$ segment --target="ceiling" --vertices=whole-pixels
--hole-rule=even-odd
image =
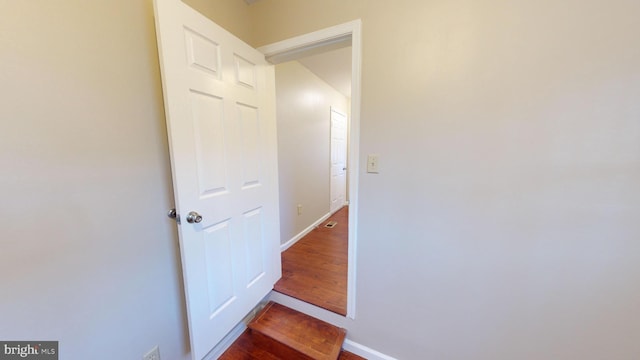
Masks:
[[[314,55],[298,59],[299,62],[342,94],[347,97],[351,98],[351,53],[352,47],[348,46],[339,49],[321,53]]]

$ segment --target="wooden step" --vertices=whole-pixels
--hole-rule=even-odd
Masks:
[[[269,338],[269,340],[272,344],[265,345],[261,340],[257,340],[254,336],[255,332],[247,329],[226,351],[218,360],[286,360],[297,359],[300,357],[295,353],[282,354],[282,349],[274,349],[279,346],[285,346]],[[352,353],[342,350],[337,360],[366,360],[366,359]],[[290,348],[288,351],[293,352]]]
[[[253,338],[251,330],[247,329],[234,342],[217,360],[280,360],[281,358],[270,351],[270,349],[265,347]]]
[[[285,359],[291,358],[317,360],[336,360],[340,354],[341,348],[346,335],[345,330],[310,316],[273,302],[269,302],[261,312],[252,320],[248,326],[251,330],[254,341],[268,347],[269,351]],[[270,341],[275,339],[275,344]]]

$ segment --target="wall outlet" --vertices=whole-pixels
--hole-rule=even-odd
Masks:
[[[160,360],[159,346],[156,346],[148,352],[143,356],[143,360]]]
[[[298,204],[297,207],[297,214],[300,215],[302,214],[302,204]]]

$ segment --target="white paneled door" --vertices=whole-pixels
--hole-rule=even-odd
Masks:
[[[330,210],[332,213],[336,211],[346,204],[347,168],[347,118],[345,114],[331,107],[331,113],[330,117],[331,125],[331,161]]]
[[[157,30],[176,206],[178,214],[180,244],[192,354],[194,359],[202,359],[271,290],[281,273],[280,269],[274,69],[260,53],[178,0],[155,0]]]

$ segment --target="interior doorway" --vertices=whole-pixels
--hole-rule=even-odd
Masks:
[[[284,245],[282,255],[282,277],[275,286],[276,291],[345,316],[347,308],[348,230],[347,204],[347,114],[350,101],[351,58],[351,47],[342,48],[275,65],[276,105],[278,132],[279,198],[281,240]],[[336,214],[339,210],[342,214],[336,227],[324,228],[330,219],[336,224]],[[341,79],[347,86],[340,86]]]
[[[360,56],[361,51],[360,28],[360,20],[355,21],[287,40],[260,48],[270,62],[276,64],[283,64],[293,60],[307,59],[316,55],[342,51],[348,52],[350,56],[347,66],[349,72],[347,80],[351,93],[343,109],[348,118],[348,134],[349,152],[345,175],[349,183],[346,199],[350,206],[344,209],[348,214],[348,261],[347,284],[347,317],[353,318],[355,314],[355,278],[357,242],[357,203],[358,151],[360,104]],[[306,219],[307,227],[302,229],[300,225],[283,234],[282,251],[286,249],[316,227],[322,224],[331,214],[329,193],[327,193],[324,202],[326,216],[317,217],[317,211],[311,219]],[[294,211],[296,217],[303,216],[314,209],[309,209],[305,203],[299,203],[294,199],[288,198],[288,188],[281,186],[281,199],[285,205],[285,213]],[[306,92],[302,91],[294,95],[295,101],[313,103],[319,100],[318,95],[311,91]],[[316,160],[309,158],[296,170],[306,172],[305,175],[313,174],[313,169],[310,165]],[[283,106],[279,111],[295,118],[297,112],[294,106]],[[330,175],[330,162],[324,162],[328,175],[324,178],[329,192]],[[331,107],[327,106],[324,112],[326,116],[326,124],[330,128]],[[297,183],[289,185],[293,187],[304,187],[304,184]],[[330,137],[328,132],[326,136],[320,135],[329,143]],[[313,193],[313,189],[302,189],[309,193]],[[288,174],[281,174],[281,182]],[[281,222],[286,217],[281,212]],[[281,91],[277,91],[278,96],[284,95]],[[281,230],[288,225],[283,223]],[[278,132],[287,131],[279,128]],[[282,167],[282,159],[278,159]],[[294,143],[292,149],[297,149]],[[327,157],[329,152],[327,143]]]

